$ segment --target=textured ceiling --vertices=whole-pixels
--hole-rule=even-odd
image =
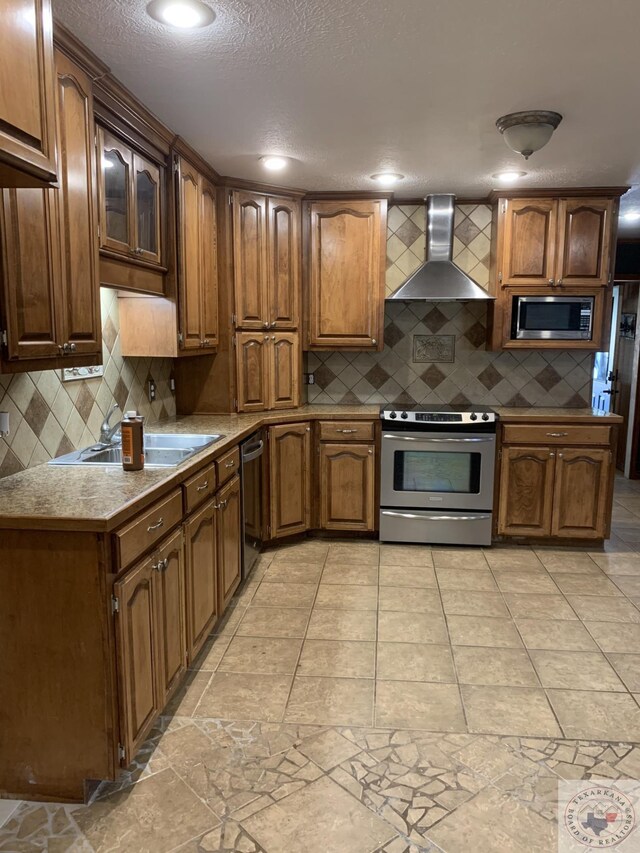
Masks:
[[[520,186],[633,185],[639,189],[623,198],[623,208],[640,207],[640,80],[637,68],[640,5],[637,0],[346,0],[208,0],[218,16],[211,27],[196,32],[180,32],[163,27],[146,16],[146,0],[53,0],[54,14],[82,39],[151,110],[195,147],[223,175],[274,181],[274,173],[266,173],[257,160],[262,153],[281,153],[293,158],[289,168],[276,176],[277,183],[319,190],[364,190],[376,187],[368,176],[386,169],[406,174],[395,195],[409,197],[441,190],[468,197],[484,196],[493,186],[492,173],[512,166],[530,171]],[[549,144],[527,163],[510,152],[494,127],[495,119],[503,113],[534,108],[558,110],[565,118]]]

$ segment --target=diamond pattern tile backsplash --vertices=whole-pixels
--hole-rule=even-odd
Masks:
[[[539,406],[582,407],[591,405],[593,354],[576,351],[535,351],[489,352],[485,351],[487,303],[437,303],[387,304],[385,310],[385,347],[381,353],[345,352],[307,353],[305,371],[315,373],[315,385],[307,386],[308,402],[319,404],[342,403],[455,404],[476,403],[522,407]],[[388,218],[386,289],[390,294],[424,262],[426,218],[424,206],[391,206]],[[479,284],[486,288],[489,281],[491,230],[491,207],[480,205],[456,205],[453,254],[454,261]],[[449,352],[452,342],[454,347],[454,360],[414,361],[414,352],[424,351],[427,345],[432,352]],[[415,336],[428,337],[429,341],[420,340],[414,351]]]
[[[104,375],[100,378],[63,382],[60,369],[12,375],[0,374],[0,411],[9,411],[11,432],[7,438],[0,438],[0,478],[44,462],[49,459],[89,445],[97,440],[104,415],[115,401],[122,411],[136,408],[151,424],[175,414],[175,399],[170,389],[171,359],[125,358],[120,353],[118,302],[116,291],[101,287]],[[147,380],[152,377],[156,384],[156,400],[150,404],[147,395]]]

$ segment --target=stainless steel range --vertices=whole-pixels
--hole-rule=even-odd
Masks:
[[[405,410],[383,405],[380,415],[382,427],[380,541],[462,545],[491,545],[497,415],[490,408],[482,407],[419,406]]]

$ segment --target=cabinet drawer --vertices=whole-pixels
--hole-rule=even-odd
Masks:
[[[321,421],[319,424],[319,434],[320,440],[345,441],[370,441],[374,440],[374,422],[346,421]]]
[[[217,474],[218,486],[220,486],[229,480],[239,470],[240,462],[240,451],[237,446],[222,456],[215,462]]]
[[[176,489],[163,500],[159,501],[144,513],[114,533],[116,560],[119,568],[124,568],[160,540],[176,525],[182,520],[182,494],[180,489]]]
[[[212,495],[215,491],[217,483],[215,465],[211,464],[186,481],[183,485],[185,513],[189,513],[208,497]]]
[[[505,425],[503,429],[503,443],[555,445],[609,445],[611,428],[607,426],[551,424],[547,425]]]

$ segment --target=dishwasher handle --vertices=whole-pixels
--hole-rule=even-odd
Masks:
[[[242,464],[247,463],[258,458],[263,454],[264,448],[264,440],[259,440],[256,444],[252,444],[242,448]]]

